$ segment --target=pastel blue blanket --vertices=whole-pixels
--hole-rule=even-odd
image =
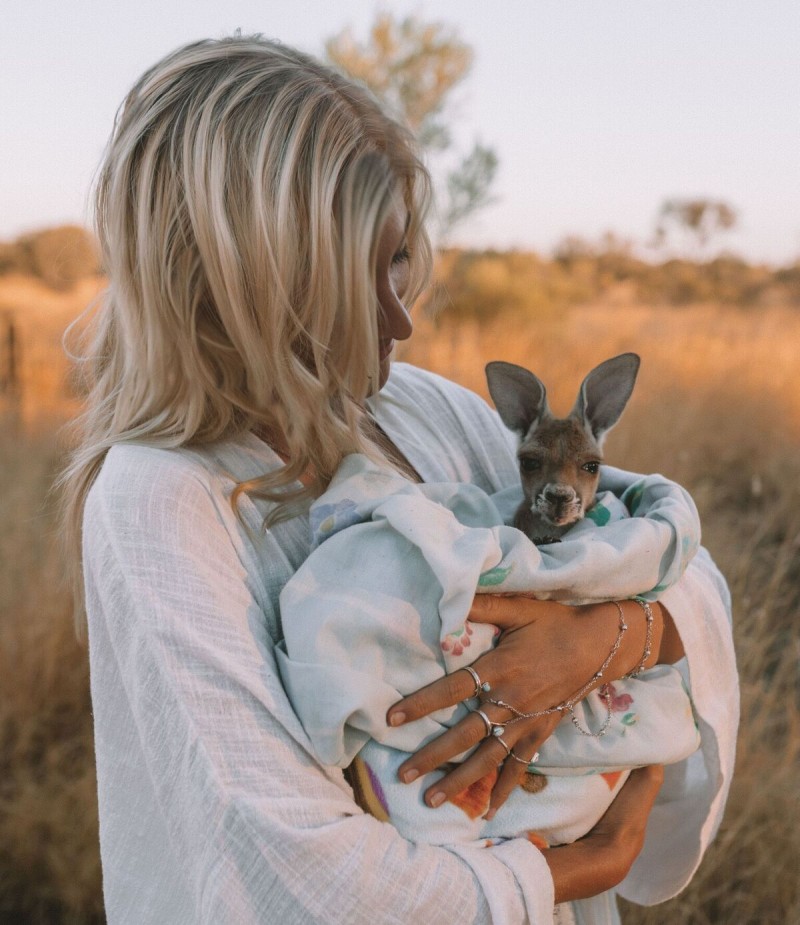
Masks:
[[[472,662],[493,645],[496,629],[466,621],[474,593],[521,593],[541,599],[582,602],[641,597],[652,600],[679,579],[699,545],[699,521],[691,498],[678,486],[660,476],[639,477],[605,467],[605,490],[585,517],[557,544],[536,547],[520,531],[506,525],[522,497],[517,489],[491,496],[469,484],[415,484],[359,455],[347,456],[327,491],[312,505],[313,552],[281,593],[280,604],[285,641],[278,657],[284,684],[318,759],[325,764],[347,767],[358,754],[386,816],[409,840],[439,844],[492,842],[523,834],[538,844],[567,843],[583,835],[598,821],[634,766],[682,761],[700,745],[690,700],[678,669],[663,665],[611,685],[612,724],[602,738],[582,737],[567,718],[541,749],[541,758],[490,823],[483,821],[491,781],[434,810],[426,807],[421,796],[441,770],[405,786],[396,780],[397,767],[413,752],[467,714],[463,703],[397,729],[385,725],[386,709],[403,696]],[[575,708],[583,727],[597,730],[607,714],[598,693],[592,693]],[[598,666],[608,653],[598,650]]]

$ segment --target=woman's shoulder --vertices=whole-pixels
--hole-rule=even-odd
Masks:
[[[109,488],[115,486],[129,490],[136,486],[146,489],[153,488],[160,492],[173,491],[182,486],[198,486],[210,492],[228,491],[238,483],[258,476],[280,464],[279,460],[268,446],[249,432],[208,444],[168,448],[139,443],[116,444],[107,453],[98,481]]]
[[[440,396],[444,395],[479,398],[476,394],[439,374],[406,362],[396,361],[391,364],[391,372],[385,388],[400,387],[408,387],[427,394]]]
[[[414,404],[418,407],[427,405],[434,409],[449,413],[494,417],[495,413],[479,395],[467,388],[431,371],[402,362],[394,362],[391,368],[391,373],[382,393],[388,397],[400,399]]]
[[[104,491],[131,491],[137,488],[158,488],[161,492],[187,483],[209,485],[212,479],[208,466],[203,464],[201,452],[179,448],[166,448],[134,443],[112,445],[107,453],[95,484]]]
[[[168,513],[173,518],[195,513],[202,517],[204,511],[217,518],[225,505],[221,503],[234,483],[223,471],[216,469],[211,454],[203,449],[163,448],[143,444],[128,443],[115,445],[109,449],[87,498],[87,514],[97,514],[102,510],[104,520],[120,518],[125,521],[133,519],[140,524]]]
[[[252,434],[244,433],[210,444],[173,448],[165,448],[139,443],[118,444],[110,448],[87,497],[86,514],[91,520],[118,524],[135,523],[150,530],[165,529],[170,521],[174,524],[194,524],[200,530],[214,522],[224,524],[226,530],[238,536],[241,532],[241,521],[258,534],[266,511],[266,502],[254,502],[245,498],[234,508],[232,496],[237,484],[260,476],[281,464],[274,452]]]
[[[398,438],[410,459],[414,452],[418,471],[427,470],[426,480],[472,482],[493,493],[518,479],[514,436],[505,428],[496,412],[477,394],[437,374],[403,363],[394,363],[386,386],[375,399],[372,408],[379,422]]]

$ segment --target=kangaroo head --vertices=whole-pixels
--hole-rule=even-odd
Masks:
[[[491,362],[486,368],[489,390],[502,421],[520,437],[518,456],[526,510],[546,526],[564,530],[582,517],[595,499],[605,435],[618,421],[632,393],[640,362],[637,354],[627,353],[608,360],[593,369],[583,381],[574,407],[566,418],[554,418],[548,406],[545,386],[537,376],[521,367],[506,362]]]

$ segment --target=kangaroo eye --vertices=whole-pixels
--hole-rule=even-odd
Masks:
[[[599,473],[600,463],[595,461],[586,463],[582,467],[583,469],[593,475]]]
[[[521,470],[525,472],[533,472],[538,470],[541,466],[540,460],[528,457],[524,457],[519,460]]]

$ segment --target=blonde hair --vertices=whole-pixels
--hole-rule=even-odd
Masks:
[[[231,503],[242,492],[277,502],[267,525],[298,513],[328,483],[344,454],[357,451],[379,458],[382,452],[371,437],[362,401],[379,381],[378,304],[375,275],[378,239],[399,192],[408,211],[409,285],[406,300],[411,305],[429,280],[431,256],[423,221],[429,198],[429,178],[408,131],[387,115],[366,89],[304,54],[256,35],[196,42],[175,51],[145,73],[122,104],[99,175],[96,194],[96,225],[110,282],[103,304],[93,320],[85,365],[90,388],[86,413],[78,421],[79,444],[62,479],[65,541],[73,558],[77,613],[82,616],[80,537],[85,499],[111,445],[133,442],[171,448],[220,440],[254,428],[281,435],[289,464],[240,486]],[[307,470],[315,474],[312,486],[291,487]]]

